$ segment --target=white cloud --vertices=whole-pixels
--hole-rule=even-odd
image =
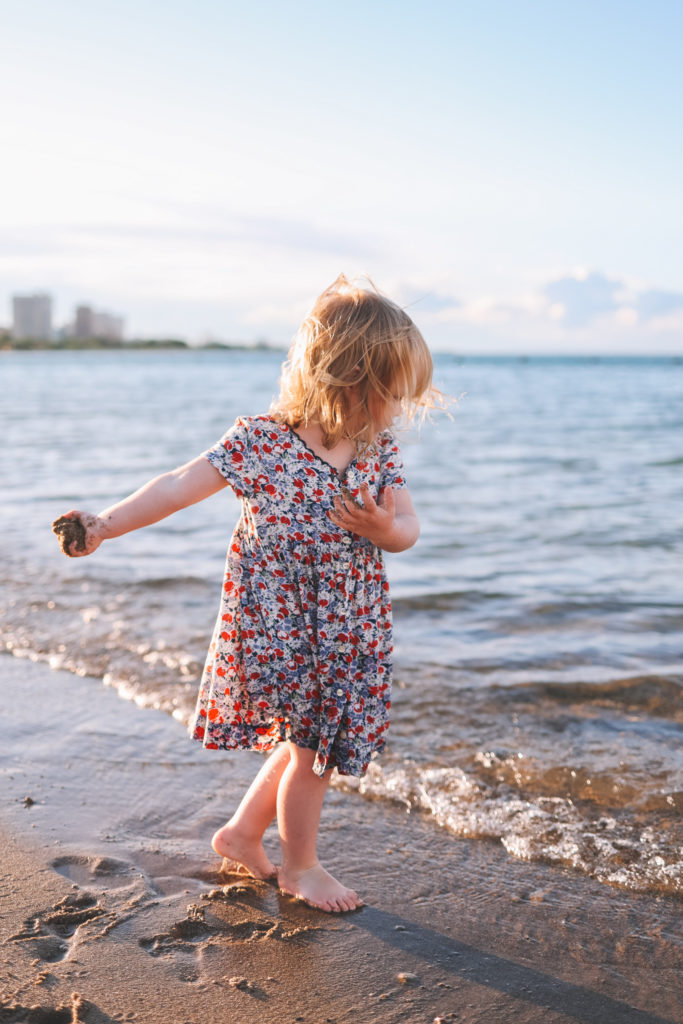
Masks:
[[[654,289],[649,289],[640,293],[637,298],[636,308],[639,316],[643,321],[665,319],[670,314],[675,314],[683,311],[683,293],[679,293]]]
[[[542,290],[543,294],[550,302],[555,311],[554,318],[570,327],[584,327],[603,314],[615,311],[618,307],[616,295],[620,288],[620,282],[610,278],[599,272],[588,272],[583,268],[574,274],[546,283]],[[559,307],[563,308],[559,317]]]
[[[421,284],[401,282],[392,287],[392,297],[415,318],[433,314],[441,314],[447,311],[450,313],[461,306],[461,301],[448,291],[448,288],[437,284],[432,280]]]
[[[623,351],[676,353],[683,349],[683,294],[644,288],[617,276],[585,268],[578,268],[539,283],[535,289],[503,298],[488,294],[464,299],[452,307],[425,313],[420,322],[434,347],[444,347],[469,352],[539,351],[566,353]]]
[[[648,325],[654,332],[665,334],[677,335],[679,343],[679,352],[683,352],[683,308],[666,316],[653,317]]]
[[[634,327],[638,322],[638,311],[631,306],[622,306],[617,309],[614,314],[614,319],[617,324],[624,327]]]

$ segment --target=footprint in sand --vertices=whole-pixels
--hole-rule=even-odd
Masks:
[[[73,992],[69,1006],[43,1007],[38,1005],[26,1006],[15,1003],[0,1005],[0,1024],[92,1024],[119,1024],[114,1019],[104,1013],[94,1004],[83,999],[79,993]]]
[[[131,885],[135,878],[133,866],[126,862],[103,856],[73,855],[59,857],[51,862],[51,866],[56,872],[77,884],[104,890],[109,890]]]
[[[0,1006],[0,1021],[4,1024],[73,1024],[74,1017],[70,1008],[52,1008],[35,1006],[27,1006],[14,1003],[6,1006]]]
[[[66,958],[70,951],[77,929],[86,922],[102,916],[105,912],[98,902],[98,898],[90,893],[85,892],[66,896],[46,911],[40,911],[26,920],[21,931],[10,937],[9,941],[25,944],[25,948],[35,957],[47,963],[56,963]]]
[[[139,940],[140,946],[152,957],[167,957],[173,959],[181,977],[187,981],[196,981],[206,966],[204,962],[210,950],[225,944],[231,946],[235,943],[249,943],[271,939],[288,942],[302,941],[305,933],[320,930],[315,926],[301,926],[288,929],[279,921],[240,903],[235,907],[234,897],[247,891],[244,886],[232,885],[204,894],[201,898],[209,905],[189,904],[185,918],[175,922],[169,930]],[[265,996],[253,982],[246,982],[241,988],[257,999]],[[242,919],[233,920],[235,908]],[[245,911],[251,915],[246,918],[242,917]]]
[[[105,914],[104,908],[100,905],[98,896],[88,891],[68,895],[49,909],[38,912],[26,921],[22,931],[11,937],[12,941],[25,943],[34,956],[48,963],[54,963],[62,960],[68,956],[76,932],[81,925]],[[130,885],[133,879],[131,865],[108,857],[75,855],[58,857],[51,865],[55,871],[78,885],[86,885],[98,888],[103,892]]]
[[[188,907],[188,913],[185,918],[174,923],[167,932],[162,932],[147,938],[140,938],[139,943],[151,956],[162,956],[167,954],[190,953],[200,944],[210,939],[222,937],[230,941],[251,941],[262,938],[279,926],[277,922],[269,920],[265,921],[252,920],[230,923],[217,919],[206,921],[204,908],[193,904]]]
[[[140,946],[153,957],[167,957],[172,959],[178,976],[185,982],[194,983],[206,972],[205,955],[211,946],[221,942],[221,937],[233,941],[250,941],[263,937],[270,929],[266,923],[249,921],[229,927],[216,927],[214,923],[206,923],[201,915],[203,907],[189,906],[187,918],[174,923],[168,931],[138,940]],[[254,983],[246,979],[239,979],[242,983],[238,987],[256,999],[265,999],[265,993]],[[229,983],[234,987],[233,979]]]

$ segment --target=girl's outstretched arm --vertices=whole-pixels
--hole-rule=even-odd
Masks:
[[[96,515],[72,510],[53,524],[54,532],[61,536],[62,548],[70,557],[80,557],[92,553],[104,540],[114,538],[159,521],[177,511],[203,500],[226,486],[228,481],[201,455],[189,463],[157,477],[126,498]],[[69,536],[68,525],[81,522],[83,528]]]
[[[378,547],[390,552],[399,552],[407,549],[414,545],[420,533],[419,522],[407,487],[396,491],[389,487],[384,489],[380,495],[379,502],[375,502],[367,485],[363,485],[359,491],[363,504],[362,508],[351,500],[346,500],[336,497],[334,501],[335,509],[329,513],[330,518],[336,525],[367,538]]]

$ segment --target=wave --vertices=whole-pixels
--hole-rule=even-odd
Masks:
[[[604,682],[537,683],[519,684],[514,689],[514,700],[534,702],[541,698],[549,698],[559,703],[592,703],[613,708],[618,707],[623,710],[637,710],[675,721],[683,721],[683,674],[675,673],[670,675],[648,674],[614,679]]]
[[[146,590],[158,590],[193,587],[212,592],[216,591],[215,581],[208,581],[204,578],[193,576],[177,576],[149,577],[135,580],[129,584],[129,588],[138,592]]]
[[[366,798],[387,800],[428,815],[440,826],[459,837],[499,840],[510,854],[524,860],[538,861],[572,868],[603,882],[635,891],[683,895],[683,865],[674,833],[663,832],[653,823],[643,826],[615,815],[588,815],[577,807],[571,799],[559,797],[540,797],[530,800],[499,792],[459,768],[425,768],[412,763],[382,768],[374,761],[363,779],[356,783],[347,779],[334,780],[341,788],[356,791]],[[683,804],[683,794],[677,797]]]
[[[647,465],[655,467],[670,467],[674,466],[683,465],[683,456],[665,460],[660,460],[647,463]]]
[[[395,613],[401,613],[413,611],[448,611],[460,608],[473,606],[492,601],[509,599],[511,595],[505,592],[487,591],[470,589],[459,591],[455,590],[439,591],[406,595],[400,595],[392,599],[392,607]]]

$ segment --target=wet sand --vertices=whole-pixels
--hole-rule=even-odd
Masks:
[[[310,1024],[384,1024],[443,1021],[530,1024],[681,1024],[683,1016],[680,900],[621,892],[565,870],[512,860],[498,843],[456,840],[429,821],[392,806],[333,790],[325,806],[320,848],[322,861],[364,896],[367,906],[348,916],[322,914],[283,896],[270,884],[219,875],[221,864],[208,845],[213,831],[230,813],[261,761],[256,754],[209,752],[190,742],[182,726],[163,713],[139,709],[97,683],[4,655],[0,660],[0,772],[4,797],[0,816],[3,850],[0,897],[0,1023],[60,1024],[123,1021],[195,1024],[217,1018],[233,1024],[306,1021]],[[278,856],[274,830],[267,844],[272,856]]]

